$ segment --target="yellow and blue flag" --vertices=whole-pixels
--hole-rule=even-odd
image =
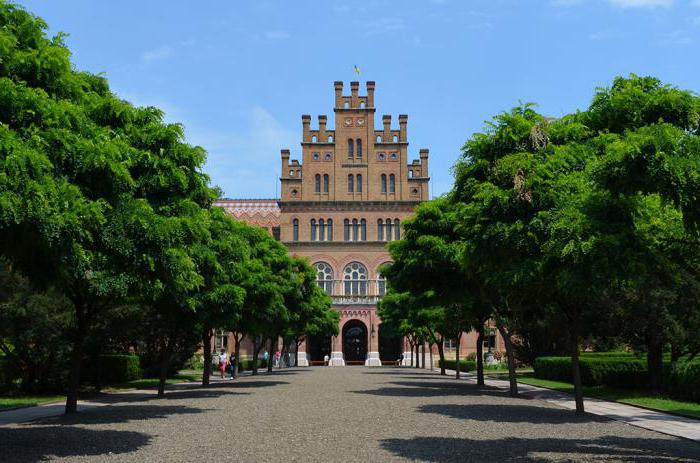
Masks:
[[[354,65],[354,72],[358,74],[359,76],[360,74],[360,70],[358,66],[356,65]]]

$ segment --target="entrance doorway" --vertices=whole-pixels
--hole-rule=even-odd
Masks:
[[[343,353],[346,364],[364,364],[367,354],[367,330],[365,324],[358,320],[351,320],[344,325],[342,333],[343,349]]]
[[[394,332],[384,324],[379,324],[379,356],[382,363],[392,363],[397,361],[402,352],[402,336]]]
[[[308,344],[309,360],[312,365],[323,365],[325,356],[330,357],[331,351],[331,337],[329,336],[316,335],[308,337]]]

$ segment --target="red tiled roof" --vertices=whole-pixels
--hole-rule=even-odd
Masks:
[[[237,219],[242,220],[250,224],[267,228],[279,227],[280,223],[280,211],[277,199],[220,199],[214,203],[214,206],[222,207],[229,214]]]

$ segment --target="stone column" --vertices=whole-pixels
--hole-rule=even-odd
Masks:
[[[381,361],[379,356],[378,347],[378,328],[375,324],[374,310],[370,310],[369,313],[368,342],[369,346],[369,350],[365,364],[367,366],[381,366]]]

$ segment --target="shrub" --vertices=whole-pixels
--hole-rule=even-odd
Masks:
[[[239,362],[239,371],[248,371],[253,369],[253,360],[251,359],[244,359]],[[266,368],[267,366],[267,361],[263,359],[259,359],[258,362],[258,368]]]
[[[184,369],[197,370],[204,370],[204,362],[203,355],[197,353],[192,356],[184,365]]]
[[[700,402],[700,362],[679,362],[670,367],[666,382],[669,395],[674,398],[681,400],[687,400],[696,402]]]
[[[463,372],[476,371],[476,362],[473,360],[460,360],[460,371]],[[456,360],[445,360],[445,368],[449,369],[456,370]],[[441,361],[439,361],[437,365],[441,366]]]
[[[10,366],[8,361],[4,358],[0,358],[0,392],[6,392],[11,389],[12,383],[12,376],[13,376],[10,372]]]
[[[606,384],[621,387],[639,387],[644,385],[646,381],[646,360],[630,357],[601,356],[597,357],[584,356],[580,358],[580,366],[582,385],[593,386]],[[538,357],[533,363],[534,374],[537,378],[557,381],[572,382],[572,372],[571,359],[567,357]]]
[[[118,383],[142,378],[139,357],[135,355],[123,354],[107,354],[98,356],[95,368],[99,384]]]

